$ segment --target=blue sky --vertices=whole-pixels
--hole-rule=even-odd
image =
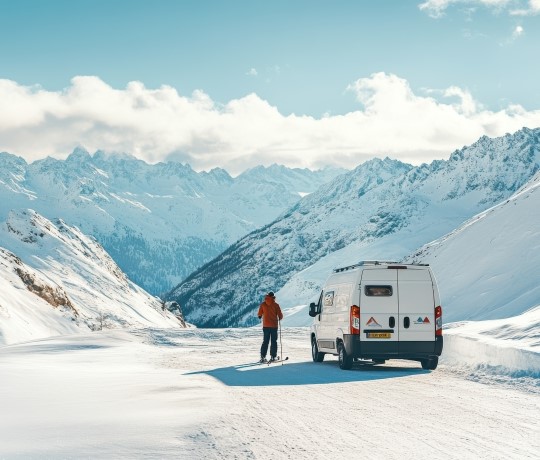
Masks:
[[[358,94],[366,91],[366,83],[359,90],[357,82],[383,74],[388,80],[396,76],[417,98],[431,98],[439,104],[463,104],[470,99],[474,101],[475,113],[486,111],[495,114],[515,106],[535,115],[540,106],[540,0],[457,0],[255,1],[73,0],[0,0],[3,38],[0,42],[0,79],[14,83],[11,94],[23,91],[35,103],[36,94],[46,92],[52,97],[76,92],[73,78],[93,76],[114,90],[125,91],[130,82],[139,81],[147,91],[169,87],[192,102],[203,94],[218,112],[234,101],[242,101],[251,94],[272,107],[285,119],[291,114],[319,119],[369,111],[370,102]],[[77,141],[92,148],[119,148],[141,153],[153,146],[158,151],[155,140],[137,145],[105,142],[82,136],[44,149],[48,154],[59,155]],[[174,143],[147,159],[179,158],[203,167],[218,165],[219,161],[199,162],[196,157],[205,147]],[[9,149],[32,159],[32,145],[17,143],[12,128],[5,143],[0,135],[0,149]],[[244,146],[246,155],[261,155],[269,146],[292,141],[288,138],[258,146]],[[414,150],[426,152],[426,146],[408,146],[409,156],[388,147],[388,153],[414,161]],[[367,91],[386,91],[380,82],[368,85]],[[363,145],[357,149],[361,158],[370,155],[369,146]],[[354,147],[348,139],[345,156],[353,156]],[[234,139],[221,139],[209,143],[232,144]],[[275,157],[286,163],[287,153]],[[46,105],[42,110],[48,113],[55,112]],[[310,166],[325,162],[320,158]],[[423,161],[428,157],[420,155],[417,161]],[[458,135],[456,148],[461,147]]]

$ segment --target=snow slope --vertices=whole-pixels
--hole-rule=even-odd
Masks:
[[[0,223],[0,344],[17,342],[55,335],[107,328],[141,327],[145,326],[178,328],[185,326],[181,312],[172,313],[159,301],[131,282],[110,257],[96,241],[60,220],[51,222],[30,209],[19,212],[11,212],[6,222]]]
[[[493,139],[483,137],[474,144],[452,153],[448,161],[437,161],[414,168],[392,160],[372,160],[337,178],[302,200],[272,223],[244,237],[211,262],[191,275],[166,297],[181,302],[188,319],[199,326],[231,326],[254,323],[256,309],[266,290],[278,291],[278,301],[285,308],[308,303],[316,298],[325,279],[333,268],[369,259],[402,259],[419,247],[452,231],[469,218],[507,199],[531,179],[540,168],[540,129],[524,129],[516,133]]]
[[[540,286],[538,272],[540,264],[540,174],[538,174],[515,194],[503,202],[473,217],[454,231],[433,242],[426,245],[407,258],[407,261],[431,264],[439,282],[444,309],[445,321],[449,322],[462,320],[503,318],[517,315],[540,303]]]
[[[148,329],[131,332],[109,331],[44,340],[0,348],[0,405],[0,458],[13,459],[69,458],[118,459],[145,458],[214,459],[316,459],[369,457],[401,460],[490,458],[495,459],[539,458],[540,446],[540,388],[537,370],[528,367],[531,359],[514,359],[524,365],[519,374],[497,365],[484,342],[469,340],[470,349],[463,363],[453,358],[463,356],[460,350],[452,350],[452,340],[446,346],[437,371],[423,371],[417,363],[390,361],[381,366],[361,365],[348,372],[340,370],[334,357],[318,363],[311,362],[308,329],[287,327],[283,331],[283,352],[290,357],[286,365],[251,365],[258,353],[262,335],[260,328],[208,330],[196,329],[172,330]],[[516,345],[527,326],[523,323],[502,340],[502,346]],[[499,342],[488,330],[483,335],[493,342]],[[518,346],[514,356],[522,354]],[[450,331],[457,338],[457,329]]]
[[[0,345],[14,343],[27,340],[55,335],[63,335],[77,332],[81,330],[77,325],[76,320],[78,313],[74,308],[61,301],[57,302],[55,306],[29,290],[18,273],[24,273],[29,275],[34,279],[34,283],[41,286],[50,286],[50,292],[54,292],[58,287],[44,279],[39,273],[28,266],[12,253],[0,247]],[[63,297],[60,292],[59,300]]]
[[[518,315],[540,303],[540,287],[537,274],[540,258],[540,172],[513,195],[504,201],[473,217],[448,234],[418,249],[403,260],[408,263],[429,263],[437,279],[443,305],[443,319],[445,323],[464,320],[503,318]],[[286,303],[316,296],[325,279],[336,267],[357,262],[349,259],[343,250],[320,261],[292,278],[276,295]],[[285,311],[285,324],[291,326],[304,326],[310,324],[311,319],[307,314],[307,306],[303,304]],[[384,238],[366,255],[366,260],[395,256],[384,252],[388,238]],[[308,280],[316,291],[308,289]]]
[[[343,171],[331,168],[314,172],[306,169],[292,169],[276,166],[254,168],[233,179],[226,171],[217,168],[210,171],[197,173],[187,165],[173,162],[150,165],[127,154],[110,154],[100,151],[92,155],[79,147],[65,161],[49,158],[28,164],[21,158],[5,153],[0,153],[0,219],[5,219],[10,210],[30,207],[49,219],[61,218],[70,225],[75,225],[85,233],[94,236],[132,280],[154,294],[167,291],[187,275],[250,231],[269,222],[300,199],[301,195],[314,191],[320,185]]]

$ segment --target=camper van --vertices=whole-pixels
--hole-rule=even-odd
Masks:
[[[381,261],[363,261],[354,265],[335,269],[326,282],[317,304],[310,303],[309,314],[314,318],[310,333],[313,362],[322,362],[326,354],[338,355],[340,369],[350,369],[355,361],[365,361],[380,365],[391,359],[419,360],[423,369],[435,370],[443,347],[442,324],[442,309],[436,281],[428,264],[405,264]]]

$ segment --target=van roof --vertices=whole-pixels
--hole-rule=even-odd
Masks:
[[[385,266],[388,268],[398,268],[405,269],[408,267],[426,267],[430,264],[406,264],[393,261],[385,261],[369,260],[361,261],[355,264],[348,266],[333,269],[333,272],[336,273],[354,269],[367,266]]]

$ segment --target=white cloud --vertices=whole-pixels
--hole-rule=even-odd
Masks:
[[[246,75],[251,76],[258,76],[258,71],[254,68],[250,68],[250,69],[247,73],[246,71]]]
[[[535,15],[540,14],[540,0],[529,0],[528,5],[528,7],[517,9],[511,11],[510,14],[520,16],[524,16]]]
[[[444,11],[448,8],[449,5],[456,2],[458,0],[428,0],[418,5],[419,9],[427,12],[430,16],[434,18],[438,18],[444,15]]]
[[[515,4],[517,0],[426,0],[426,1],[418,5],[419,9],[426,12],[429,15],[434,18],[439,18],[443,16],[446,10],[452,5],[482,5],[486,7],[500,10],[504,8]],[[540,1],[538,0],[530,0],[531,4]],[[525,0],[521,0],[522,4]]]
[[[46,156],[65,157],[75,146],[82,145],[92,152],[98,149],[131,153],[149,162],[164,161],[171,159],[187,161],[196,169],[206,169],[220,165],[234,174],[257,164],[281,163],[297,167],[316,167],[331,163],[352,167],[373,156],[389,156],[417,164],[439,158],[447,158],[452,151],[477,140],[481,135],[496,136],[515,131],[525,126],[532,128],[540,126],[540,110],[528,112],[518,105],[496,112],[484,110],[465,89],[452,87],[440,92],[442,100],[414,94],[407,81],[390,74],[378,73],[354,82],[348,88],[362,105],[358,110],[342,115],[327,115],[319,119],[308,116],[284,115],[254,93],[218,106],[204,91],[195,91],[191,96],[182,96],[171,86],[149,89],[139,82],[131,82],[123,89],[115,89],[96,77],[76,77],[64,91],[48,91],[40,87],[27,87],[8,80],[0,80],[0,149],[23,156],[30,161]]]

